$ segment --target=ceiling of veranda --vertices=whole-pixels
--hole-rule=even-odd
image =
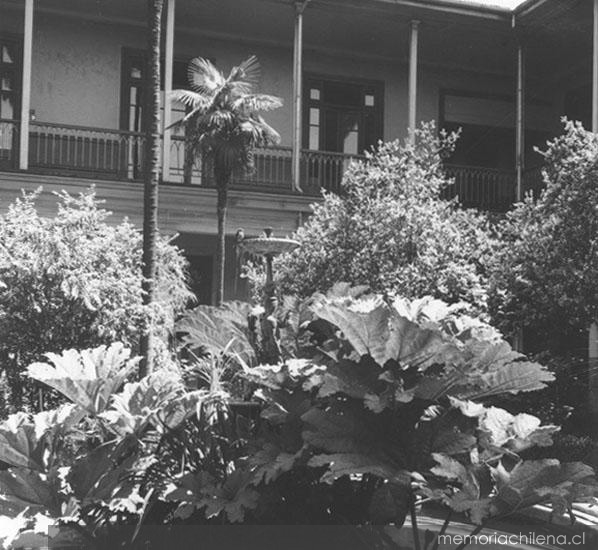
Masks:
[[[521,37],[527,52],[527,77],[553,85],[574,72],[586,71],[591,74],[592,3],[588,0],[546,0],[517,19],[514,31],[510,14],[504,11],[504,16],[483,16],[431,9],[428,5],[444,3],[430,0],[421,3],[397,0],[312,0],[304,14],[304,45],[306,50],[389,60],[399,64],[408,62],[409,24],[412,19],[421,20],[419,48],[421,64],[448,69],[463,69],[508,76],[514,73],[516,36]],[[240,36],[240,41],[270,44],[287,48],[292,47],[294,11],[291,0],[177,0],[176,31],[233,39]],[[49,13],[129,24],[144,25],[147,0],[37,0],[35,4],[40,16]],[[23,0],[0,0],[0,10],[12,5],[19,9]]]

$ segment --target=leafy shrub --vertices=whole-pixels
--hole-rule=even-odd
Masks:
[[[141,235],[128,221],[113,226],[106,223],[109,213],[101,208],[92,190],[76,198],[64,193],[58,195],[58,211],[54,218],[44,218],[36,211],[35,202],[37,194],[27,195],[13,203],[0,220],[0,370],[5,373],[11,392],[3,406],[15,408],[32,405],[34,398],[23,389],[22,372],[27,365],[42,358],[42,354],[70,348],[85,348],[119,340],[135,348],[140,334],[151,322],[154,330],[163,336],[173,325],[174,317],[191,297],[186,285],[186,262],[178,249],[163,238],[158,239],[158,257],[156,301],[151,311],[142,305],[141,274]]]
[[[289,304],[285,315],[290,322],[280,327],[279,342],[284,360],[274,365],[243,366],[246,377],[256,385],[255,397],[263,406],[258,423],[236,413],[225,392],[209,387],[187,389],[178,370],[161,370],[135,383],[116,387],[134,365],[122,345],[50,356],[50,364],[32,365],[27,372],[36,380],[47,383],[73,402],[57,410],[33,415],[18,413],[0,425],[0,459],[9,467],[0,473],[0,512],[14,516],[17,527],[6,546],[13,549],[27,532],[34,534],[40,524],[61,523],[60,536],[108,540],[112,547],[144,545],[144,524],[310,524],[401,525],[419,502],[431,501],[467,515],[475,524],[544,502],[551,503],[556,513],[565,513],[572,500],[589,500],[598,490],[592,469],[580,462],[561,462],[553,458],[522,459],[527,451],[550,446],[559,429],[523,412],[517,414],[483,403],[497,395],[526,393],[544,388],[554,378],[548,370],[513,351],[493,328],[437,300],[391,300],[340,284],[328,296],[315,296],[308,304],[295,302],[294,314]],[[235,308],[220,309],[214,321],[195,325],[195,336],[205,329],[209,335],[206,352],[211,357],[233,349],[213,332],[214,326],[247,344]]]
[[[436,136],[433,124],[427,124],[418,131],[416,144],[395,142],[383,144],[363,162],[353,163],[344,176],[341,195],[325,194],[323,202],[313,206],[313,214],[294,236],[301,244],[301,248],[276,260],[275,269],[282,294],[295,294],[306,297],[317,291],[326,291],[340,280],[356,285],[368,285],[374,292],[393,293],[412,298],[430,295],[451,303],[463,301],[473,304],[478,312],[486,309],[486,279],[484,261],[491,243],[486,219],[473,211],[461,209],[456,202],[441,199],[442,192],[450,182],[442,171],[442,156],[454,147],[456,134]],[[259,290],[263,282],[260,270],[249,265],[248,276]]]
[[[520,327],[536,334],[537,348],[561,351],[568,348],[590,324],[598,319],[598,185],[598,136],[585,130],[579,123],[566,122],[564,134],[550,142],[544,154],[545,164],[543,175],[546,187],[538,197],[528,196],[509,213],[500,227],[503,244],[496,252],[492,264],[490,308],[493,320],[504,332],[511,333]]]

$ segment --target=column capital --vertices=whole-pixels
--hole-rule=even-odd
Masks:
[[[303,14],[304,11],[310,1],[311,0],[295,0],[294,3],[295,9],[298,15],[299,14]]]
[[[410,27],[413,29],[418,29],[422,21],[415,19],[410,21]]]

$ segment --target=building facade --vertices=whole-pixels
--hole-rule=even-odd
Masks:
[[[324,189],[338,192],[346,165],[380,140],[408,139],[410,129],[422,121],[434,120],[439,128],[462,129],[461,139],[446,169],[456,180],[451,190],[465,205],[504,211],[526,189],[537,187],[540,156],[533,150],[560,131],[563,114],[596,129],[597,81],[595,0],[526,0],[513,10],[460,0],[165,0],[162,75],[164,129],[184,114],[184,108],[169,101],[170,90],[186,87],[186,65],[195,56],[208,58],[225,71],[254,53],[262,65],[260,91],[281,96],[285,107],[268,114],[267,121],[281,133],[281,146],[258,151],[256,173],[236,176],[231,196],[228,226],[230,248],[226,295],[230,298],[243,287],[235,283],[234,235],[238,227],[254,235],[268,225],[280,236],[296,230]],[[50,215],[55,208],[53,190],[80,191],[93,184],[117,222],[125,216],[140,225],[142,213],[143,119],[147,1],[139,0],[0,0],[0,208],[4,208],[22,192],[44,186],[39,206]],[[202,301],[210,301],[216,226],[215,192],[209,173],[185,157],[184,136],[167,128],[163,133],[159,217],[161,232],[176,233],[194,268]]]

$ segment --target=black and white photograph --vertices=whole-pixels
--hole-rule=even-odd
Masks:
[[[0,0],[0,550],[595,550],[598,546],[598,0]]]

